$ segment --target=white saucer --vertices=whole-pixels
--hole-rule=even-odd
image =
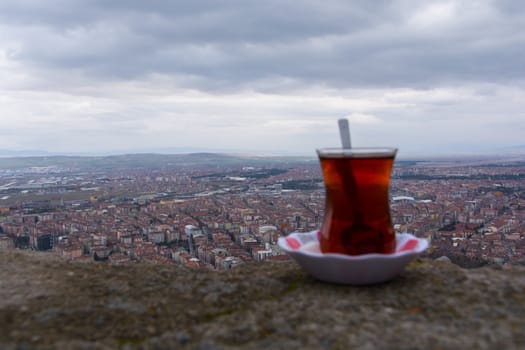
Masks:
[[[279,246],[284,250],[304,269],[314,277],[323,281],[342,284],[362,285],[380,283],[390,280],[399,274],[407,264],[428,248],[429,244],[426,239],[419,238],[407,233],[396,233],[396,252],[391,254],[380,254],[376,253],[352,256],[336,253],[328,253],[324,254],[320,251],[318,235],[318,230],[305,233],[292,233],[285,237],[279,237],[278,242]]]

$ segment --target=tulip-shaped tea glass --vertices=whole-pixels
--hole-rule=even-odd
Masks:
[[[376,253],[388,254],[395,252],[396,242],[395,232],[392,226],[389,202],[389,186],[391,171],[397,150],[393,148],[326,148],[317,150],[323,174],[326,191],[326,201],[324,218],[320,233],[320,245],[322,253],[339,253],[353,255]]]

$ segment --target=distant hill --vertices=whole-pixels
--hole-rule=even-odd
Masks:
[[[50,155],[50,153],[46,151],[30,150],[6,150],[0,149],[0,157],[18,157],[39,156],[46,156]]]
[[[173,167],[223,166],[232,165],[256,165],[281,163],[291,163],[302,162],[314,159],[310,157],[266,157],[241,155],[232,155],[216,153],[164,154],[145,153],[143,154],[130,154],[106,156],[36,156],[0,158],[0,169],[22,169],[32,167],[46,167],[53,166],[63,168],[68,168],[81,170],[142,169],[159,169]]]

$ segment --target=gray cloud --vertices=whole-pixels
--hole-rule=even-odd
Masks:
[[[0,10],[3,24],[8,26],[9,34],[17,39],[16,47],[11,49],[11,59],[42,69],[77,70],[90,75],[120,79],[134,79],[153,74],[169,75],[175,73],[194,78],[180,83],[199,89],[234,88],[241,86],[257,89],[260,82],[273,76],[306,83],[342,87],[370,86],[381,87],[426,87],[434,85],[470,81],[503,81],[518,82],[524,77],[525,37],[518,29],[519,23],[525,23],[524,13],[517,2],[481,2],[471,6],[469,2],[455,2],[448,6],[438,4],[433,7],[422,2],[363,2],[273,1],[256,2],[236,1],[194,1],[190,2],[140,1],[3,1]]]
[[[421,136],[429,148],[441,149],[444,133],[453,139],[449,144],[475,147],[518,144],[524,127],[525,63],[525,4],[521,1],[370,1],[207,1],[3,0],[0,5],[0,112],[1,148],[67,147],[73,140],[78,149],[84,151],[96,148],[124,149],[139,140],[153,148],[206,143],[230,149],[246,149],[247,142],[252,149],[291,150],[302,151],[333,144],[337,137],[334,120],[346,114],[353,120],[355,139],[358,144],[373,145],[379,140],[411,150],[420,150]],[[94,134],[102,141],[93,146]],[[191,135],[185,130],[195,127]],[[264,141],[271,134],[272,142]]]

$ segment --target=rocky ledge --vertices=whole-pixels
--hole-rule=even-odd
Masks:
[[[233,271],[218,272],[145,264],[126,266],[112,266],[104,264],[73,264],[39,253],[0,250],[0,348],[5,349],[115,349],[171,349],[175,348],[190,349],[283,349],[300,348],[323,349],[375,348],[436,349],[474,348],[479,349],[525,349],[525,267],[487,267],[467,270],[450,263],[423,259],[413,262],[396,279],[384,284],[363,287],[334,285],[318,282],[306,274],[293,262],[247,265]]]

